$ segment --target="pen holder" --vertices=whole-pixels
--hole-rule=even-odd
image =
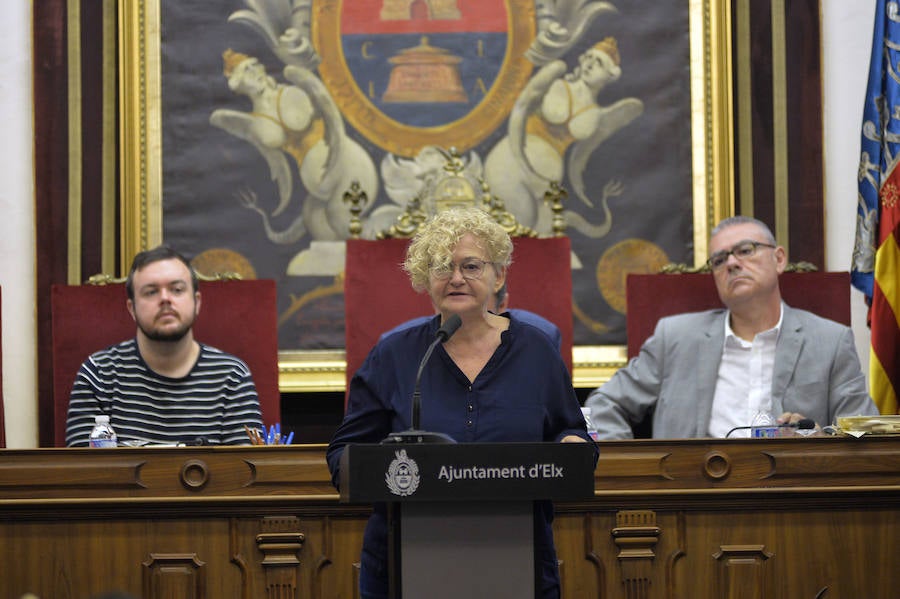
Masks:
[[[294,435],[293,430],[286,435],[282,435],[280,423],[276,423],[267,428],[264,426],[262,430],[245,426],[245,430],[252,445],[291,445]]]

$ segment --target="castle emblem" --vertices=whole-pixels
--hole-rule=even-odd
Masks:
[[[414,157],[427,146],[454,147],[463,152],[475,147],[503,124],[512,110],[515,100],[530,78],[535,65],[525,56],[537,33],[535,0],[482,0],[464,3],[454,0],[388,0],[353,3],[339,0],[317,0],[313,4],[310,42],[322,59],[315,69],[342,116],[353,129],[373,145],[398,156]]]
[[[417,18],[444,19],[459,19],[461,15],[456,0],[384,0],[380,15],[382,20],[407,20]]]
[[[419,46],[403,50],[397,55],[388,60],[393,66],[386,91],[383,97],[384,102],[398,103],[407,102],[428,102],[432,103],[445,102],[468,102],[468,97],[462,86],[458,68],[462,58],[452,55],[445,50],[431,46],[427,36],[422,36]]]

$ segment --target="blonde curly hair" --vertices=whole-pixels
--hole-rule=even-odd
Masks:
[[[511,265],[513,244],[507,232],[483,210],[478,208],[455,208],[440,212],[422,225],[409,246],[403,268],[409,275],[413,288],[419,292],[427,289],[432,269],[451,268],[452,254],[463,235],[470,234],[476,238],[478,246],[486,252],[488,261],[492,262],[495,267],[505,267]]]

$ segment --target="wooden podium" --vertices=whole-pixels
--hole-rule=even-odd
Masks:
[[[594,449],[588,444],[534,443],[402,444],[352,444],[344,450],[341,463],[341,501],[347,503],[388,502],[391,597],[428,597],[432,599],[468,597],[533,597],[535,586],[534,555],[534,500],[572,501],[589,499],[593,494]]]

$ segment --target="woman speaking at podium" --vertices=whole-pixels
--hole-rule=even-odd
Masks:
[[[512,257],[513,242],[502,227],[480,208],[443,210],[422,226],[409,247],[404,265],[415,290],[428,293],[438,314],[428,322],[389,335],[380,340],[351,379],[346,413],[328,448],[327,459],[335,487],[339,484],[339,460],[348,443],[378,443],[392,434],[418,427],[418,404],[414,410],[414,395],[421,404],[421,430],[449,435],[455,442],[591,442],[569,374],[556,345],[543,331],[506,313],[498,315],[487,310],[493,296],[504,283]],[[360,594],[364,599],[388,597],[387,521],[385,505],[376,505],[365,530],[361,560]],[[547,599],[560,596],[558,567],[552,533],[553,508],[551,502],[535,502],[535,596]],[[457,315],[461,324],[453,331]],[[541,277],[537,271],[527,275]]]

